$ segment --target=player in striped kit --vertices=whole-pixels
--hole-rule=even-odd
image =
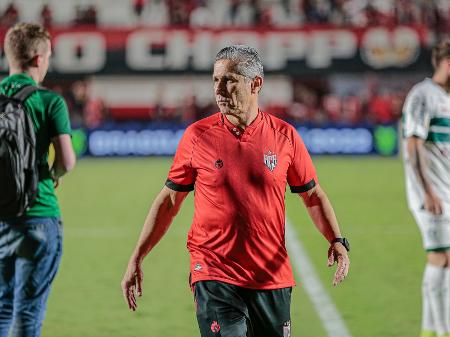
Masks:
[[[427,258],[422,287],[423,305],[422,330],[421,337],[450,336],[450,154],[450,41],[443,41],[433,48],[432,55],[432,61],[435,71],[432,78],[427,78],[413,87],[409,93],[404,104],[403,115],[404,147],[404,157],[407,195],[408,205],[420,229]]]

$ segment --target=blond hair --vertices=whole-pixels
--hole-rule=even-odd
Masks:
[[[439,43],[435,46],[433,47],[432,52],[432,63],[435,69],[438,67],[442,60],[446,59],[450,59],[450,40],[444,40]]]
[[[4,50],[10,66],[18,67],[25,70],[29,67],[32,60],[35,56],[40,54],[45,50],[46,42],[50,40],[50,34],[43,26],[33,23],[18,23],[9,29],[6,34],[4,42]]]

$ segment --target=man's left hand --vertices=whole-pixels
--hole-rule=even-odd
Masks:
[[[343,281],[347,275],[349,271],[350,261],[347,252],[346,248],[339,242],[334,242],[330,247],[328,251],[328,266],[331,267],[337,262],[337,269],[335,273],[333,281],[333,285],[335,286]]]
[[[141,266],[141,262],[138,262],[132,259],[128,264],[127,269],[123,277],[121,284],[121,286],[124,298],[129,307],[132,311],[136,311],[137,305],[136,295],[140,297],[142,296],[142,292],[143,272]]]

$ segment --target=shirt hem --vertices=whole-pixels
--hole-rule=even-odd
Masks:
[[[249,282],[241,282],[231,279],[223,277],[204,275],[205,276],[198,277],[192,276],[191,285],[197,282],[202,281],[218,281],[230,284],[244,288],[259,290],[271,290],[291,287],[296,286],[295,281],[286,282],[282,283],[270,284],[263,285]]]
[[[31,211],[24,212],[26,217],[56,217],[60,218],[61,216],[61,212],[38,212],[40,211],[35,212]]]

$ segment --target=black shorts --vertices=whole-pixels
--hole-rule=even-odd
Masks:
[[[290,337],[290,308],[292,287],[272,290],[259,290],[249,289],[217,281],[198,281],[193,286],[197,318],[202,337]]]

